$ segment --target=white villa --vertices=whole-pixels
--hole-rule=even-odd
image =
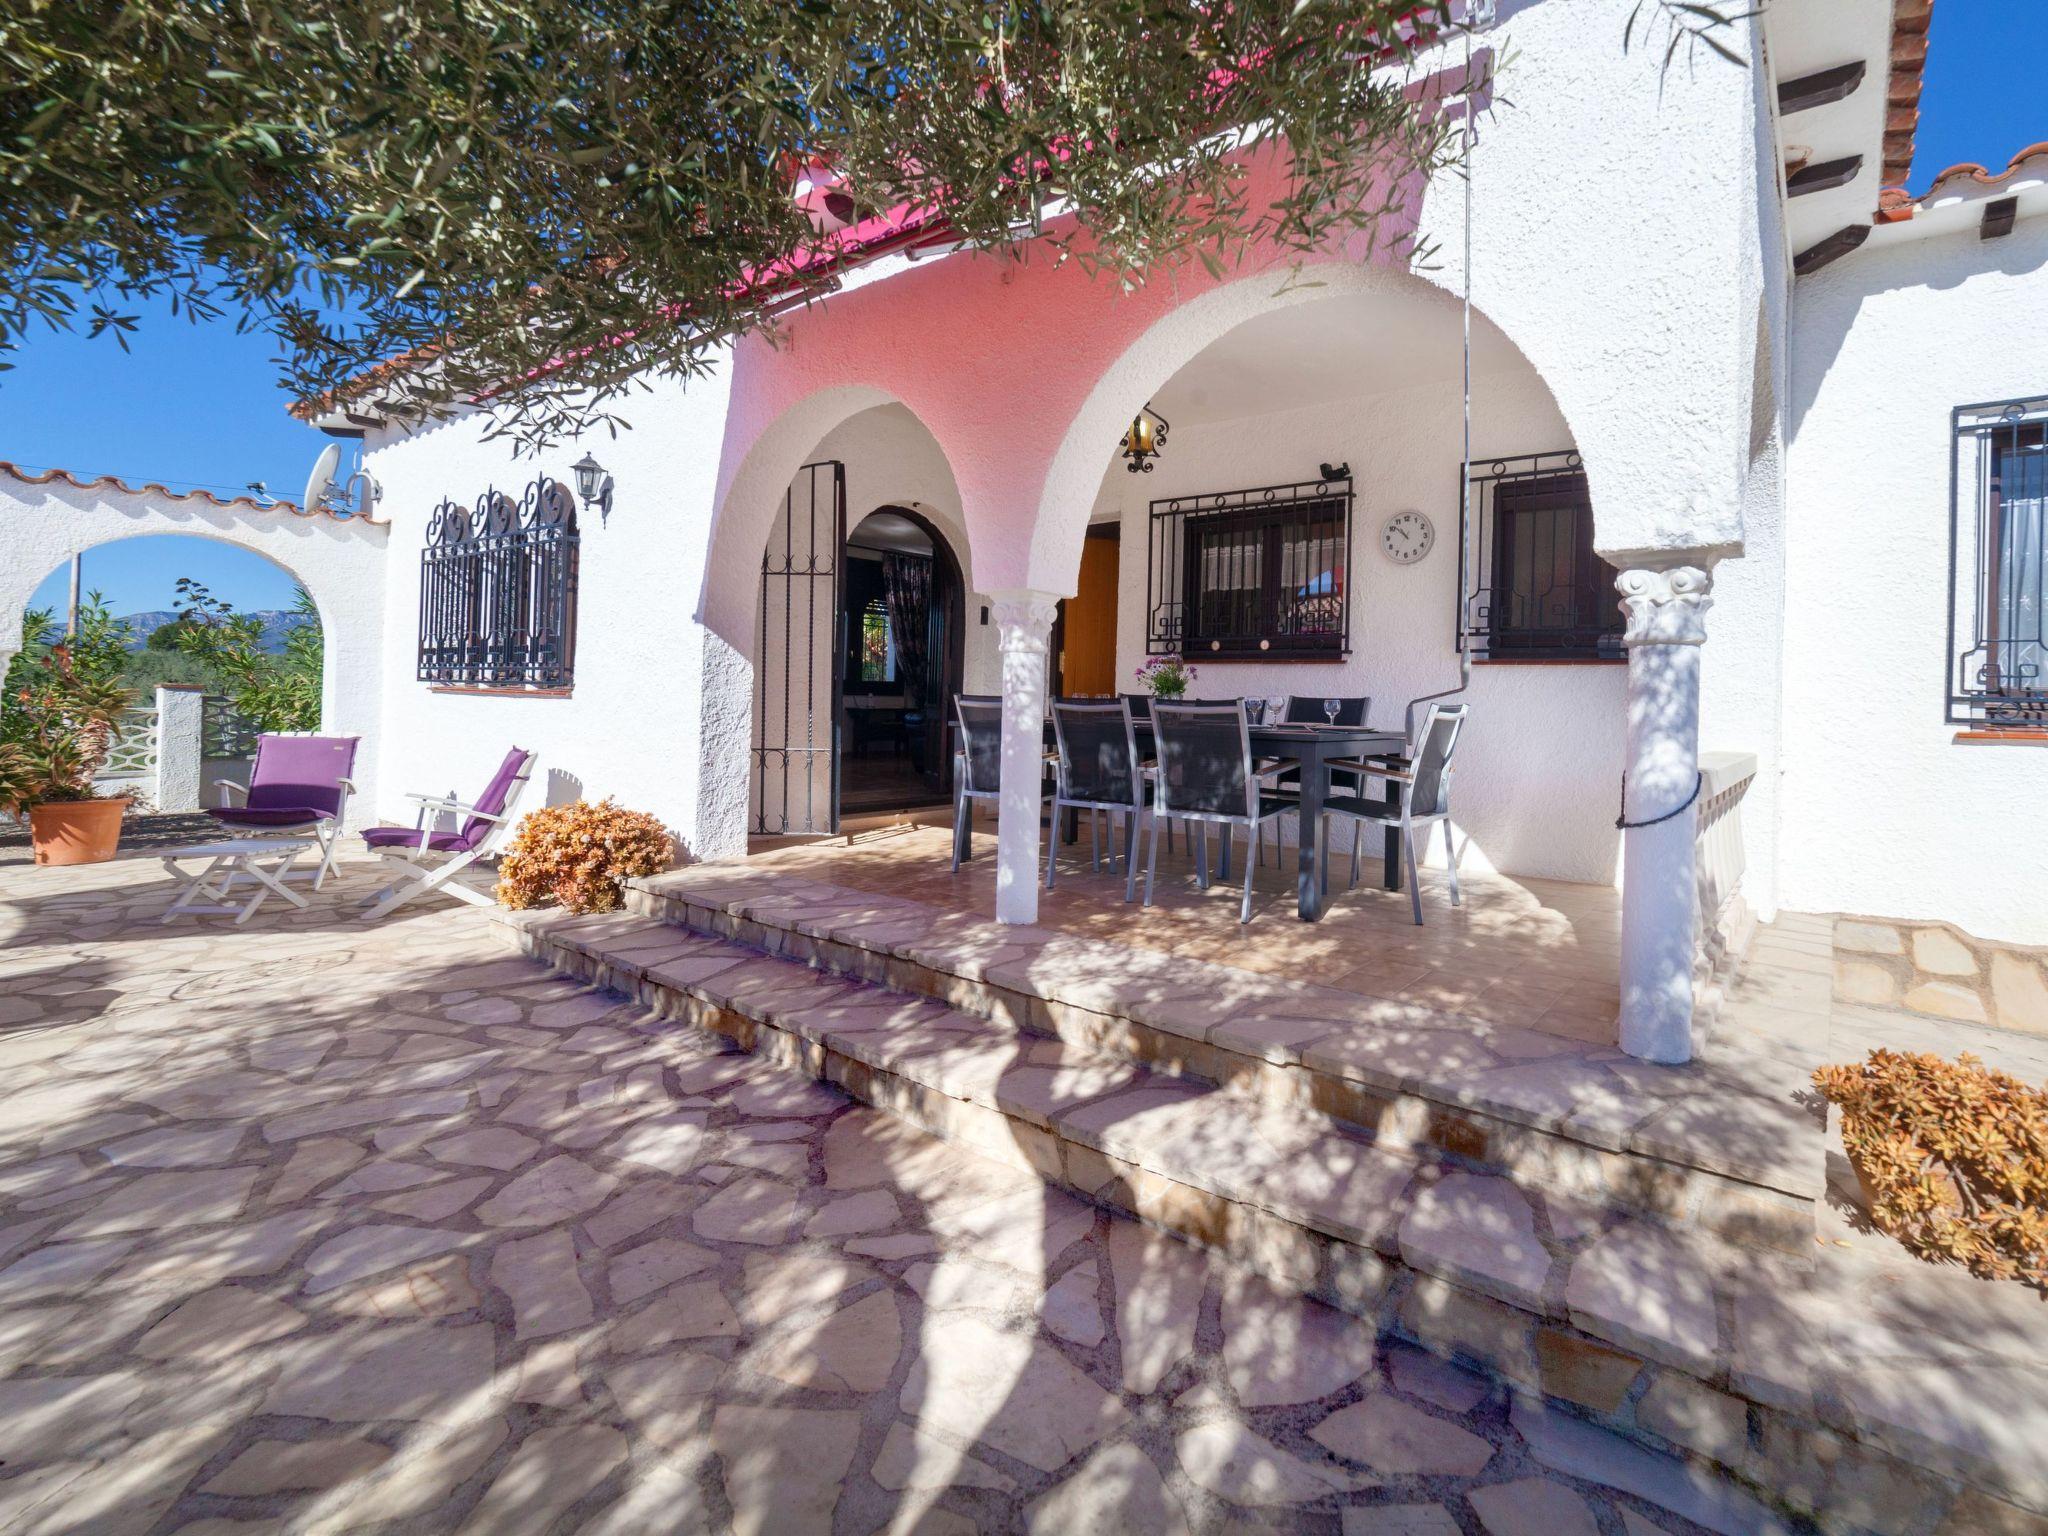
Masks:
[[[1743,61],[1623,43],[1630,0],[1477,0],[1408,82],[1459,123],[1461,167],[1411,187],[1405,223],[1362,248],[1163,274],[1130,294],[1051,259],[970,251],[936,218],[899,211],[843,226],[820,205],[808,264],[773,279],[781,336],[729,342],[704,376],[628,394],[631,427],[519,456],[474,404],[427,428],[395,420],[390,365],[297,412],[331,436],[302,507],[0,468],[0,662],[41,579],[80,550],[141,534],[194,533],[258,550],[304,581],[324,619],[323,735],[276,753],[354,754],[346,819],[433,830],[415,807],[506,813],[608,796],[673,831],[680,867],[630,880],[619,911],[454,910],[344,863],[264,909],[191,927],[148,862],[4,872],[4,1298],[33,1300],[0,1372],[16,1435],[0,1500],[31,1523],[117,1497],[134,1528],[281,1520],[298,1528],[875,1530],[1590,1529],[1786,1530],[1919,1535],[2048,1530],[2048,1346],[2037,1273],[1923,1261],[1862,1188],[1858,1132],[1815,1073],[1889,1046],[2048,1074],[2048,142],[1996,168],[1911,169],[1932,0],[1775,0],[1717,34]],[[1141,668],[1181,657],[1230,742],[1233,785],[1296,774],[1234,890],[1184,823],[1143,905],[1091,862],[1095,828],[1043,807],[1048,722],[1113,714],[1128,808],[1176,781],[1168,714],[1128,728]],[[1423,719],[1464,705],[1445,836],[1412,851],[1311,812],[1350,752],[1430,778]],[[197,810],[206,708],[169,690],[157,757],[157,808]],[[161,857],[271,859],[282,844],[235,839]],[[498,834],[479,813],[434,847],[468,860]],[[980,838],[942,829],[970,763]],[[236,1461],[202,1436],[238,1415]]]
[[[1304,267],[1253,258],[1218,280],[1192,268],[1126,296],[1068,266],[963,251],[929,219],[885,218],[824,230],[777,344],[741,339],[706,378],[632,397],[630,434],[557,444],[536,463],[486,439],[480,413],[409,431],[382,413],[374,378],[351,398],[303,408],[381,483],[377,538],[247,502],[189,507],[103,483],[0,481],[0,505],[36,558],[8,561],[8,637],[28,587],[72,548],[127,532],[200,531],[262,547],[305,579],[328,620],[330,727],[363,733],[361,815],[403,819],[405,791],[479,783],[513,743],[539,753],[528,803],[608,796],[666,819],[690,861],[743,856],[751,837],[829,831],[848,815],[946,799],[950,694],[1001,693],[1008,761],[1034,762],[1048,695],[1114,695],[1149,656],[1185,652],[1203,697],[1369,695],[1371,724],[1401,730],[1410,702],[1458,688],[1472,715],[1459,751],[1454,817],[1465,869],[1621,887],[1621,1043],[1635,1055],[1676,1062],[1691,1052],[1698,934],[1793,909],[1948,925],[1992,947],[2048,945],[2048,842],[2031,813],[2048,786],[2048,685],[2043,682],[2048,378],[2048,145],[1998,169],[1951,167],[1917,200],[1903,193],[1931,0],[1781,0],[1728,32],[1749,67],[1627,49],[1608,0],[1506,0],[1475,29],[1469,77],[1462,34],[1424,57],[1418,86],[1452,99],[1479,87],[1470,187],[1444,174],[1413,205],[1431,265],[1337,249]],[[1033,773],[1002,804],[996,917],[1032,921],[1043,849]],[[545,591],[505,612],[448,600],[468,561],[542,558]],[[569,484],[587,454],[609,489],[570,526],[539,527],[514,505],[539,475]],[[908,641],[886,586],[905,563],[926,569],[925,635]],[[2041,1027],[2048,996],[2022,980],[1988,1008]],[[1123,449],[1137,419],[1160,437],[1141,474]],[[1468,293],[1470,486],[1462,486]]]

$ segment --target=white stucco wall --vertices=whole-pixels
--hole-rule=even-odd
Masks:
[[[887,479],[919,476],[918,448],[889,466],[872,493],[855,477],[858,449],[829,442],[856,415],[901,401],[950,473],[973,587],[1068,592],[1104,449],[1151,389],[1235,321],[1325,292],[1457,287],[1462,280],[1463,184],[1448,174],[1431,187],[1416,214],[1434,257],[1413,275],[1385,253],[1338,252],[1291,295],[1269,251],[1219,280],[1190,267],[1127,295],[1066,265],[961,255],[857,274],[842,293],[786,321],[781,346],[741,339],[729,374],[629,398],[630,435],[558,445],[539,465],[560,476],[589,445],[619,481],[613,528],[583,530],[583,626],[574,698],[564,700],[435,697],[411,679],[418,537],[434,501],[522,483],[534,471],[464,421],[376,445],[395,533],[384,719],[406,783],[441,789],[478,778],[512,741],[541,750],[542,794],[615,793],[668,819],[693,853],[743,849],[752,690],[748,654],[763,534],[796,465],[829,452],[849,460],[849,511],[906,494]],[[1748,373],[1758,319],[1756,74],[1717,62],[1664,72],[1654,49],[1625,51],[1611,0],[1509,0],[1482,46],[1514,56],[1476,155],[1472,290],[1542,376],[1588,462],[1603,549],[1658,552],[1740,548],[1749,425]],[[1508,868],[1612,878],[1611,816],[1534,836],[1504,822],[1487,828],[1479,847]],[[1618,709],[1591,709],[1588,690],[1621,691],[1620,672],[1524,668],[1500,719],[1525,706],[1539,723],[1588,709],[1587,741],[1618,742]],[[1449,600],[1419,603],[1441,645],[1400,630],[1371,661],[1373,690],[1390,699],[1443,686],[1451,677]],[[968,604],[968,686],[993,686],[993,631],[979,625],[979,591]],[[1415,450],[1413,499],[1441,501],[1453,463]],[[1540,797],[1584,765],[1574,756],[1521,776],[1513,792]],[[1440,396],[1427,412],[1432,442],[1454,444],[1453,402]],[[1486,760],[1473,748],[1460,793],[1484,799]],[[1373,447],[1338,442],[1317,449],[1369,463]],[[1222,483],[1258,478],[1242,455]],[[1427,66],[1456,68],[1462,43]],[[1488,442],[1485,452],[1556,445]],[[1480,701],[1509,684],[1482,681]]]
[[[1714,607],[1705,620],[1708,639],[1701,656],[1700,751],[1754,753],[1759,764],[1741,802],[1745,900],[1766,921],[1778,911],[1778,838],[1785,585],[1784,467],[1790,343],[1791,278],[1778,175],[1772,149],[1776,131],[1772,85],[1766,69],[1751,69],[1753,139],[1759,172],[1744,222],[1749,231],[1743,263],[1732,275],[1732,300],[1752,310],[1752,325],[1739,333],[1729,366],[1742,387],[1748,430],[1738,445],[1744,544],[1741,555],[1714,566]]]
[[[1958,744],[1944,717],[1951,409],[1959,405],[2048,392],[2048,218],[2031,218],[1989,243],[1970,233],[1889,242],[1881,234],[1860,252],[1800,281],[1794,296],[1787,509],[1782,904],[1797,909],[1947,920],[1990,940],[2048,945],[2048,749]]]
[[[1149,502],[1159,499],[1315,479],[1322,461],[1350,463],[1356,494],[1350,567],[1352,654],[1342,663],[1195,662],[1197,696],[1369,694],[1372,725],[1401,730],[1408,700],[1455,686],[1459,675],[1454,643],[1458,598],[1460,400],[1456,389],[1438,386],[1333,401],[1303,409],[1201,425],[1177,425],[1153,473],[1133,476],[1114,463],[1105,474],[1097,513],[1114,513],[1122,522],[1117,667],[1122,688],[1144,658]],[[1609,885],[1615,877],[1620,835],[1613,828],[1622,758],[1626,669],[1618,664],[1479,664],[1473,670],[1470,723],[1460,740],[1453,798],[1460,838],[1471,838],[1467,867]],[[1573,442],[1543,382],[1521,362],[1474,381],[1474,455],[1513,455],[1571,448]],[[1388,515],[1423,510],[1436,524],[1436,544],[1425,560],[1404,568],[1383,557],[1378,532]],[[1430,861],[1443,862],[1439,840]]]
[[[715,699],[704,708],[702,632],[690,616],[701,584],[726,402],[725,375],[719,371],[688,383],[658,382],[629,401],[632,430],[557,444],[538,458],[516,458],[509,443],[485,440],[482,417],[466,416],[409,435],[389,429],[370,439],[369,465],[384,485],[383,513],[391,524],[382,716],[386,763],[376,807],[386,819],[411,820],[407,791],[477,793],[509,747],[522,745],[539,754],[522,806],[607,797],[662,817],[688,849],[695,845],[696,776],[705,752],[746,754],[747,702]],[[515,495],[540,471],[573,485],[570,467],[588,450],[611,471],[617,484],[608,527],[593,513],[581,517],[578,637],[573,691],[569,697],[451,695],[415,680],[420,552],[430,512],[443,497],[470,504],[491,485]]]
[[[303,514],[286,503],[264,508],[242,498],[224,503],[203,494],[177,495],[158,487],[130,488],[105,479],[80,486],[59,475],[34,483],[0,472],[0,662],[19,650],[22,618],[37,585],[76,555],[119,540],[156,535],[202,536],[250,550],[272,560],[306,587],[319,610],[325,639],[321,729],[332,734],[360,736],[354,778],[364,798],[351,803],[350,823],[371,821],[366,805],[381,781],[382,747],[378,704],[384,658],[384,588],[389,527],[382,522]],[[91,561],[87,560],[86,585],[91,588]]]

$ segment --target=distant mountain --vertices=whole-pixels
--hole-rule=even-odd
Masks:
[[[252,615],[263,623],[262,650],[272,653],[282,652],[290,630],[310,621],[306,617],[295,612],[282,610],[256,610]],[[131,637],[128,646],[130,650],[142,650],[153,631],[175,622],[179,616],[175,611],[155,610],[123,616],[120,621],[129,627]]]

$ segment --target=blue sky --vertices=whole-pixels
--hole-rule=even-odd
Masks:
[[[237,335],[231,323],[194,326],[153,306],[138,306],[144,320],[126,355],[108,338],[89,342],[76,333],[33,336],[0,380],[0,457],[29,465],[160,481],[181,489],[203,484],[229,495],[260,479],[274,492],[295,499],[324,437],[288,417],[267,335]],[[2041,60],[2048,57],[2048,0],[1941,0],[1935,11],[1912,183],[1921,192],[1936,171],[1952,163],[1974,160],[2000,170],[2015,150],[2048,137],[2048,94],[2038,85]],[[225,546],[200,540],[162,538],[107,547],[87,555],[86,584],[104,589],[118,613],[170,607],[177,576],[197,576],[240,608],[288,607],[291,583],[274,566]],[[58,571],[46,582],[38,601],[63,603],[66,576]]]
[[[2040,0],[1942,0],[1935,6],[1910,186],[1915,193],[1924,192],[1935,173],[1954,163],[1976,162],[2000,172],[2014,152],[2048,138],[2048,93],[2041,86],[2041,63],[2048,54],[2048,4]]]
[[[223,496],[242,493],[249,480],[264,480],[273,492],[297,500],[317,452],[329,439],[287,415],[287,396],[278,388],[274,345],[265,334],[237,334],[231,322],[193,325],[157,305],[129,306],[143,318],[126,354],[108,337],[89,341],[81,332],[33,334],[0,381],[0,457],[29,466],[66,468],[82,479],[111,472],[133,482],[158,481],[180,490],[202,485]],[[162,536],[102,546],[85,555],[84,584],[104,590],[116,614],[172,608],[175,580],[194,575],[241,609],[288,608],[293,584],[281,569],[245,551],[204,539]],[[52,572],[34,599],[37,606],[62,607],[67,599],[68,572]]]

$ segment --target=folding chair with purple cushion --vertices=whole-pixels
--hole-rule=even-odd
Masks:
[[[260,736],[247,787],[230,780],[216,781],[222,804],[207,811],[222,824],[248,836],[277,835],[311,835],[319,841],[323,855],[316,870],[296,872],[298,877],[310,876],[317,889],[334,867],[346,803],[355,789],[350,777],[360,738],[293,733],[268,733]]]
[[[361,917],[376,919],[420,895],[440,889],[472,905],[493,906],[492,897],[452,878],[492,850],[510,821],[511,807],[530,772],[534,753],[515,747],[507,754],[475,803],[464,803],[451,797],[408,794],[421,807],[414,827],[378,826],[362,833],[372,852],[405,863],[396,880],[371,896]],[[444,819],[460,825],[438,826]],[[429,864],[429,858],[438,855],[441,861]]]

